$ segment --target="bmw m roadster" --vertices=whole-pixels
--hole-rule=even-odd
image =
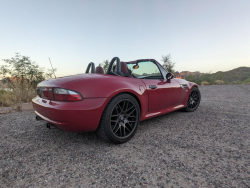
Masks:
[[[180,109],[184,111],[191,112],[195,111],[199,106],[201,95],[197,84],[182,79],[174,78],[173,74],[166,71],[155,59],[143,59],[127,62],[120,62],[119,57],[113,57],[105,74],[102,67],[95,67],[94,63],[90,62],[85,73],[81,74],[46,80],[38,84],[37,89],[37,95],[32,101],[37,120],[44,120],[48,122],[46,127],[54,126],[65,131],[84,132],[95,131],[102,138],[117,144],[126,142],[133,137],[141,121]]]

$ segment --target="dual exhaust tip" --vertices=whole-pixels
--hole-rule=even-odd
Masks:
[[[56,128],[54,125],[48,122],[47,124],[46,122],[46,126],[48,129],[52,129]],[[40,117],[40,116],[36,115],[36,120],[38,121],[45,120]]]

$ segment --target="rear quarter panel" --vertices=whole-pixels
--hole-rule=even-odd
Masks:
[[[141,109],[141,114],[145,114],[147,112],[148,108],[148,98],[145,86],[141,79],[137,79],[133,78],[116,76],[108,75],[99,75],[101,76],[96,76],[91,79],[82,79],[70,81],[60,86],[63,88],[68,89],[79,92],[85,99],[90,98],[108,98],[107,103],[115,96],[120,93],[132,93],[140,101]]]

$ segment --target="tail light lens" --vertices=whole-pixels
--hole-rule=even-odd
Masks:
[[[58,101],[79,101],[83,99],[81,95],[78,93],[74,91],[64,89],[60,88],[54,88],[54,99]]]

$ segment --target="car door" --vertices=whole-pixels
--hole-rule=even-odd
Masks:
[[[149,112],[152,111],[163,109],[171,106],[176,105],[179,103],[180,95],[181,87],[180,89],[180,84],[174,79],[167,80],[163,77],[162,73],[157,65],[153,62],[149,60],[144,60],[146,61],[135,62],[137,63],[128,64],[128,67],[132,73],[133,76],[142,80],[146,87],[148,95],[148,105],[149,103],[148,110]]]
[[[181,89],[179,84],[175,79],[171,79],[167,81],[163,79],[142,79],[143,83],[144,82],[147,89],[148,96],[149,112],[152,111],[158,110],[170,107],[171,106],[177,105],[179,102]]]

